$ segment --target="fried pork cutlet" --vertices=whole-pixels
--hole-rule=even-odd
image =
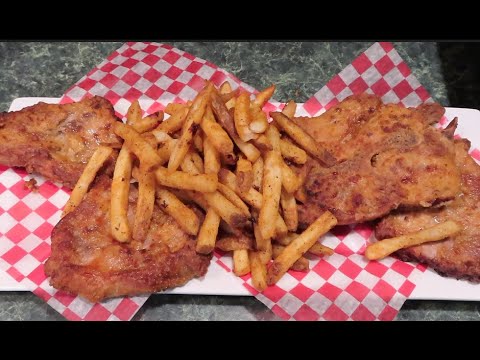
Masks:
[[[383,239],[418,231],[449,220],[453,220],[463,225],[464,230],[459,234],[441,241],[424,244],[400,250],[396,253],[403,261],[418,261],[426,264],[442,275],[479,282],[480,278],[480,229],[478,225],[480,221],[480,167],[471,157],[468,153],[470,145],[469,141],[465,139],[455,140],[456,162],[461,172],[461,193],[452,201],[439,208],[433,208],[410,212],[401,212],[387,216],[377,225],[376,232],[377,239]]]
[[[155,206],[150,228],[143,242],[120,243],[113,239],[110,230],[110,196],[111,180],[106,176],[100,176],[79,206],[60,221],[52,232],[52,253],[45,265],[45,274],[50,277],[50,282],[53,287],[73,294],[77,294],[93,302],[113,297],[155,292],[184,284],[192,278],[203,276],[206,272],[212,257],[195,253],[196,238],[182,231],[175,220]],[[138,191],[132,184],[130,193],[128,217],[132,225]]]
[[[299,206],[299,218],[302,228],[306,227],[327,209],[337,217],[339,224],[348,224],[376,219],[399,207],[428,207],[436,203],[454,198],[460,190],[460,176],[454,160],[454,142],[431,125],[439,120],[445,111],[439,104],[428,104],[415,109],[402,107],[394,104],[380,105],[371,94],[351,97],[325,113],[316,120],[320,124],[308,131],[312,134],[321,134],[320,143],[333,153],[339,163],[329,168],[325,168],[311,159],[308,164],[309,172],[304,186],[308,199],[305,205]]]
[[[91,156],[99,145],[121,147],[121,141],[111,130],[112,125],[118,120],[114,113],[113,107],[106,99],[96,96],[76,103],[66,104],[52,104],[40,103],[15,112],[0,113],[0,164],[10,166],[25,167],[29,173],[37,173],[50,180],[62,183],[68,187],[73,188]]]

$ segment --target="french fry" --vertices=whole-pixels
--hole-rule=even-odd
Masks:
[[[169,134],[172,134],[183,128],[189,109],[185,105],[174,112],[172,114],[169,118],[161,122],[158,126],[154,131],[158,130],[159,131],[163,131]]]
[[[267,251],[269,247],[269,242],[271,245],[271,240],[269,239],[264,238],[261,233],[260,228],[258,224],[254,224],[254,230],[255,242],[257,251]]]
[[[309,270],[309,260],[302,256],[294,263],[290,269],[292,270],[299,271],[303,271],[305,272]],[[274,244],[272,247],[273,255],[273,259],[275,259],[284,251],[285,247],[286,246],[278,245]]]
[[[334,254],[334,250],[317,242],[308,250],[308,253],[318,256],[329,256]],[[289,233],[284,236],[280,238],[276,238],[275,241],[279,244],[285,246],[289,245],[293,240],[299,236],[298,234],[294,233]]]
[[[234,250],[233,253],[233,271],[235,275],[239,276],[243,276],[249,273],[250,271],[250,263],[248,254],[248,250],[242,249],[238,250]]]
[[[209,206],[207,202],[203,196],[202,193],[190,190],[185,190],[179,191],[181,190],[171,189],[172,193],[180,199],[187,202],[190,201],[195,203],[201,207],[205,212],[208,211]]]
[[[280,139],[280,150],[282,154],[283,157],[288,160],[297,164],[305,164],[307,160],[307,153],[303,150],[284,138]]]
[[[188,112],[188,114],[183,127],[183,132],[179,140],[174,148],[168,163],[168,170],[170,174],[177,170],[186,154],[187,153],[193,138],[205,112],[213,85],[212,83],[209,83],[197,96],[193,102]]]
[[[187,105],[186,104],[174,103],[169,103],[165,108],[165,113],[172,115],[180,110],[186,109],[187,107]]]
[[[329,256],[334,254],[334,250],[317,242],[307,251],[310,253],[319,256]]]
[[[264,164],[263,159],[264,158],[260,157],[252,164],[253,179],[252,186],[255,190],[260,191],[262,188],[263,173],[264,169]]]
[[[196,252],[203,254],[210,254],[214,250],[220,222],[220,216],[211,208],[209,208],[206,214],[205,219],[200,229],[196,245]]]
[[[243,201],[235,192],[235,191],[231,189],[227,186],[219,182],[217,186],[218,186],[218,190],[221,194],[239,209],[240,209],[245,216],[250,217],[251,215],[248,207]]]
[[[130,151],[135,154],[140,161],[143,165],[146,171],[147,171],[156,165],[161,163],[162,160],[155,150],[143,137],[130,126],[119,122],[114,123],[114,133],[124,139],[125,143]]]
[[[220,94],[227,94],[231,92],[232,92],[232,88],[229,82],[228,81],[224,81],[221,85],[219,89]]]
[[[376,260],[381,259],[389,255],[398,250],[409,247],[422,244],[428,242],[438,241],[457,234],[463,230],[462,226],[456,222],[449,220],[414,233],[404,235],[379,241],[368,245],[365,252],[365,256],[370,260]]]
[[[179,140],[175,139],[171,139],[170,141],[162,143],[159,144],[158,148],[157,153],[161,159],[161,162],[158,164],[162,166],[167,163],[170,156],[176,143]]]
[[[132,165],[133,157],[126,145],[123,145],[116,162],[111,187],[111,200],[110,211],[111,231],[112,235],[117,241],[126,242],[130,240],[131,236],[131,230],[129,225],[127,216],[129,199],[130,181],[132,169]]]
[[[215,247],[223,251],[232,251],[244,249],[245,250],[253,250],[253,239],[249,237],[242,234],[242,235],[238,236],[232,235],[234,236],[227,236],[220,239],[216,242]]]
[[[240,139],[245,142],[258,137],[258,135],[252,131],[249,127],[251,121],[250,106],[250,98],[248,93],[242,92],[238,98],[236,99],[236,103],[234,113],[234,120],[236,131]]]
[[[280,112],[271,112],[270,115],[273,119],[275,124],[277,125],[284,131],[298,144],[307,152],[314,157],[321,161],[325,166],[331,166],[335,164],[336,160],[330,152],[329,152],[319,144],[308,134],[301,128],[292,121],[290,119]]]
[[[226,108],[229,110],[235,108],[236,104],[236,97],[233,97],[225,103]],[[223,102],[223,99],[222,100]]]
[[[262,260],[265,265],[269,264],[269,263],[272,258],[272,243],[271,241],[267,241],[265,250],[258,250],[257,248],[257,252],[259,253]]]
[[[160,112],[148,116],[142,119],[137,120],[132,124],[130,125],[139,133],[144,133],[148,131],[150,131],[157,127],[158,124],[163,121],[164,114],[161,110]]]
[[[197,170],[196,174],[200,174],[204,173],[204,164],[202,159],[198,153],[196,151],[190,150],[187,154],[185,158],[186,160],[188,155],[188,160]]]
[[[277,127],[276,126],[271,124],[267,129],[265,134],[268,140],[268,141],[272,148],[272,150],[279,151],[280,153],[280,133]]]
[[[262,152],[266,152],[272,150],[273,148],[265,134],[258,134],[260,135],[256,138],[258,139],[253,139],[252,138],[251,143]]]
[[[251,162],[243,158],[239,158],[237,162],[236,172],[237,184],[238,188],[240,192],[246,192],[252,187],[253,183],[253,171]]]
[[[205,135],[204,142],[204,172],[207,174],[217,174],[221,167],[221,162],[219,153],[212,144],[210,140]]]
[[[240,150],[246,157],[252,163],[256,161],[261,155],[260,151],[252,144],[248,142],[245,142],[238,137],[238,136],[235,135],[231,137],[235,143]]]
[[[192,210],[181,201],[174,194],[168,190],[162,187],[157,187],[155,193],[156,197],[156,201],[161,210],[174,218],[179,225],[182,230],[191,235],[197,235],[200,225],[200,221],[194,211]]]
[[[144,132],[146,133],[142,133],[141,136],[152,148],[152,149],[156,150],[158,145],[158,142],[155,136],[150,132]]]
[[[195,149],[201,153],[203,152],[203,139],[201,133],[197,131],[193,138],[193,142]]]
[[[218,190],[214,192],[208,192],[201,194],[206,201],[209,207],[212,207],[219,216],[229,225],[234,229],[241,229],[245,228],[248,222],[248,219],[239,208],[238,208],[222,195]]]
[[[176,171],[171,173],[165,168],[160,166],[155,171],[156,178],[158,183],[164,186],[180,189],[189,190],[195,190],[200,192],[211,193],[216,191],[218,182],[218,176],[215,174],[199,174],[195,175],[180,171]]]
[[[235,90],[225,94],[220,94],[220,96],[223,102],[226,103],[230,101],[231,99],[235,99],[236,96],[238,96],[239,90],[240,89],[237,89]]]
[[[294,193],[300,187],[301,183],[299,178],[293,170],[288,166],[285,163],[282,158],[281,164],[282,178],[282,184],[284,189],[289,193]]]
[[[234,145],[227,132],[223,129],[221,125],[216,122],[212,111],[210,107],[207,107],[205,114],[201,123],[201,127],[204,133],[209,140],[218,152],[226,156],[233,156]]]
[[[263,90],[257,94],[255,99],[253,102],[254,105],[259,107],[261,110],[263,107],[269,100],[272,96],[276,88],[275,85],[271,85],[271,86]]]
[[[155,199],[155,177],[154,173],[146,170],[140,164],[140,171],[138,193],[138,198],[134,220],[133,233],[133,240],[141,241],[146,238],[149,229],[154,207]]]
[[[281,164],[283,161],[279,152],[277,151],[271,151],[266,154],[264,162],[264,171],[262,191],[262,205],[261,207],[258,221],[261,233],[264,238],[269,240],[275,236],[275,222],[271,220],[278,216],[280,198],[282,186],[282,173]]]
[[[268,268],[267,281],[268,285],[273,285],[287,272],[289,268],[315,244],[320,236],[324,234],[337,224],[337,219],[328,211],[326,211],[301,234],[293,240],[273,262],[269,269]]]
[[[132,125],[138,121],[142,119],[142,111],[138,100],[136,100],[131,103],[126,115],[127,119],[126,123],[129,125]]]
[[[292,193],[288,193],[284,188],[282,191],[280,201],[284,219],[286,224],[289,231],[296,232],[298,225],[298,217],[297,206],[295,198]]]
[[[76,184],[67,203],[64,208],[62,216],[63,217],[75,209],[80,203],[83,199],[84,195],[88,192],[88,188],[94,179],[97,173],[104,163],[112,153],[113,149],[109,147],[103,146],[99,146],[92,155]]]
[[[213,89],[211,95],[211,106],[216,118],[218,122],[222,127],[227,132],[230,137],[238,137],[237,133],[236,133],[234,121],[232,116],[230,115],[229,110],[223,102],[218,93],[216,89]],[[236,98],[232,98],[229,102],[235,99]]]
[[[287,102],[282,110],[282,113],[289,118],[293,118],[295,115],[297,104],[292,100],[291,100]]]
[[[261,108],[253,104],[250,108],[250,114],[251,120],[249,124],[249,129],[253,132],[257,134],[259,134],[263,133],[267,130],[268,124],[268,122],[267,115],[263,112]]]
[[[250,269],[251,267],[252,283],[253,287],[260,292],[266,289],[267,285],[267,272],[266,265],[263,261],[262,255],[258,252],[253,251],[249,251]]]

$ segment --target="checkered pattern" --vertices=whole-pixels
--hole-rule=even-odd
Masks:
[[[247,289],[283,319],[306,320],[392,320],[415,287],[415,281],[424,269],[392,258],[371,262],[364,261],[363,252],[374,231],[369,225],[360,224],[353,226],[339,226],[325,236],[323,243],[335,249],[336,254],[325,259],[311,258],[311,270],[307,273],[290,271],[274,286],[261,293],[254,291],[249,275],[242,278]],[[68,198],[67,190],[35,176],[40,185],[39,193],[31,193],[23,188],[23,181],[30,177],[23,171],[0,167],[0,270],[5,271],[18,281],[24,282],[35,293],[67,318],[73,320],[129,320],[148,298],[142,297],[116,299],[93,305],[77,297],[69,296],[50,287],[43,271],[43,261],[48,257],[50,249],[50,231],[60,217],[60,210]],[[123,117],[132,101],[139,98],[147,114],[163,109],[169,101],[183,102],[193,99],[203,85],[203,79],[212,80],[217,86],[228,79],[234,88],[240,87],[254,94],[256,90],[214,65],[168,45],[152,43],[126,43],[69,89],[62,99],[63,103],[80,100],[86,96],[100,95],[106,97],[114,106],[118,116]],[[298,115],[317,115],[352,94],[366,91],[382,96],[383,101],[401,103],[407,106],[415,106],[432,99],[389,43],[376,43],[356,59],[306,103],[298,107]],[[218,251],[214,260],[227,271],[232,271],[232,258]],[[280,104],[272,102],[264,109],[271,111],[280,108]],[[480,151],[474,150],[471,154],[480,159]]]

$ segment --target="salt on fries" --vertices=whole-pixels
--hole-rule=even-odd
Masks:
[[[439,241],[451,236],[454,236],[463,230],[462,226],[454,221],[449,220],[444,222],[422,230],[417,232],[379,241],[375,243],[368,245],[365,252],[365,256],[370,260],[376,260],[381,259],[391,254],[396,251],[404,248],[422,244],[426,242]]]

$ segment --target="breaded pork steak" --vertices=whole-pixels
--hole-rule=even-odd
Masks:
[[[456,162],[461,172],[461,193],[451,202],[441,207],[412,212],[402,212],[390,215],[385,218],[377,225],[376,232],[377,239],[383,239],[414,232],[450,220],[455,221],[463,225],[463,231],[457,235],[438,242],[429,243],[400,250],[396,253],[403,261],[418,261],[426,264],[442,275],[479,282],[480,278],[480,215],[480,167],[471,157],[468,153],[470,145],[469,141],[465,139],[455,140]]]
[[[299,207],[299,216],[301,227],[306,227],[327,209],[336,216],[339,224],[348,224],[367,221],[382,217],[398,207],[428,207],[440,201],[452,199],[460,192],[460,174],[454,160],[454,149],[453,140],[431,125],[441,119],[444,109],[438,104],[423,105],[417,108],[406,108],[396,104],[380,105],[374,96],[365,94],[351,97],[317,118],[318,125],[309,130],[312,134],[317,134],[320,143],[332,152],[339,163],[326,169],[312,160],[307,164],[310,168],[304,187],[308,198],[307,202]]]
[[[68,187],[73,188],[91,156],[99,145],[113,146],[117,148],[121,146],[121,140],[115,135],[111,129],[114,122],[120,120],[115,116],[113,108],[109,101],[101,97],[96,96],[76,103],[66,104],[52,104],[40,103],[15,112],[0,113],[0,164],[19,167],[25,167],[28,172],[39,174],[50,180],[62,183]]]
[[[207,271],[211,257],[195,253],[196,238],[182,231],[175,220],[155,206],[150,228],[144,242],[119,243],[111,237],[110,208],[110,196],[111,180],[106,176],[100,176],[79,206],[60,221],[52,232],[52,253],[45,266],[45,274],[50,277],[51,285],[60,290],[79,295],[93,302],[112,297],[156,292],[169,288],[182,285],[193,278],[203,276]],[[131,185],[128,217],[132,225],[137,195],[137,188]]]

